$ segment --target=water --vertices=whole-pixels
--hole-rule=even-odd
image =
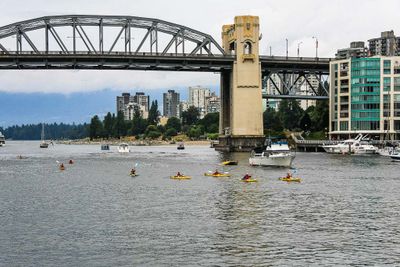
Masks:
[[[0,148],[0,266],[172,266],[271,266],[372,265],[387,266],[400,265],[400,208],[399,164],[378,156],[347,156],[318,153],[297,153],[294,163],[302,180],[300,184],[289,184],[276,179],[286,173],[287,169],[251,167],[247,165],[248,153],[224,155],[204,146],[186,146],[186,150],[178,151],[175,146],[143,147],[131,147],[132,153],[125,155],[118,154],[115,147],[111,147],[111,152],[101,152],[99,145],[59,145],[40,150],[38,142],[7,142],[5,147]],[[203,177],[203,172],[216,169],[218,163],[229,156],[239,161],[239,166],[227,166],[219,169],[232,172],[232,178]],[[168,179],[178,171],[193,176],[192,180],[180,181]],[[238,179],[247,172],[260,179],[258,183],[243,183]],[[66,171],[59,171],[57,161],[66,163],[71,158],[76,162],[72,165],[66,164]],[[133,178],[127,175],[136,162],[139,176]],[[16,159],[21,154],[27,159]]]

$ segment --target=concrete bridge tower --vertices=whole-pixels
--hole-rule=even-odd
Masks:
[[[261,78],[261,66],[259,60],[259,18],[256,16],[236,16],[234,24],[228,25],[224,25],[222,29],[222,41],[224,50],[228,53],[235,56],[235,60],[232,71],[226,71],[221,74],[221,97],[220,130],[220,145],[215,149],[229,151],[249,151],[255,146],[262,144],[264,140],[263,133],[262,87]]]

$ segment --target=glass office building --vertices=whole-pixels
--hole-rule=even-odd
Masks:
[[[332,61],[330,64],[330,118],[329,133],[331,138],[345,139],[360,133],[367,134],[376,139],[400,139],[400,57],[390,57],[376,56],[378,57],[358,58],[352,58]]]

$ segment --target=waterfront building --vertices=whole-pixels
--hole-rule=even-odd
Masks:
[[[174,91],[176,90],[168,90],[168,92],[163,94],[163,116],[170,118],[171,117],[179,117],[179,112],[180,94],[176,92]]]
[[[341,49],[337,50],[337,52],[335,56],[336,59],[342,59],[366,57],[368,56],[368,50],[366,46],[365,48],[365,42],[361,41],[350,42],[350,47],[348,48]]]
[[[378,55],[383,56],[400,56],[400,37],[396,37],[393,30],[389,31],[386,31],[381,33],[381,37],[379,38],[375,38],[368,40],[369,44],[369,55],[372,56]]]
[[[354,58],[344,59],[331,61],[330,66],[330,103],[329,126],[329,133],[330,137],[343,139],[360,133],[367,134],[377,139],[400,139],[400,57],[374,56],[376,57]]]
[[[188,97],[189,106],[193,106],[197,108],[198,109],[200,114],[200,118],[203,118],[207,112],[206,109],[206,98],[210,96],[211,95],[210,90],[210,89],[203,87],[199,86],[195,86],[193,87],[189,87],[189,99]]]
[[[214,92],[210,94],[212,95],[206,97],[205,106],[206,114],[211,113],[221,112],[220,111],[220,99]]]

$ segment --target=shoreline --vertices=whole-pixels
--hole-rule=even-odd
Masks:
[[[170,141],[161,141],[157,140],[147,141],[139,141],[117,140],[110,140],[102,141],[96,140],[92,141],[88,140],[58,140],[56,141],[52,141],[56,144],[73,145],[96,145],[107,144],[111,146],[117,146],[122,143],[126,143],[130,146],[177,146],[178,142],[173,143]],[[185,146],[197,146],[210,145],[211,141],[207,140],[199,140],[195,141],[187,141],[183,142]]]

